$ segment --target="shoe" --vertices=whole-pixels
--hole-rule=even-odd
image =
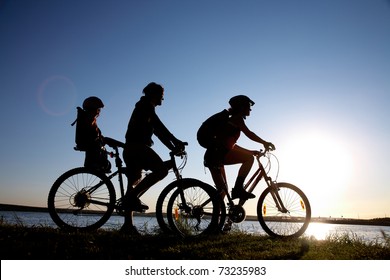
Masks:
[[[142,203],[140,199],[137,197],[133,197],[129,196],[131,197],[124,197],[124,198],[122,202],[122,208],[126,210],[128,209],[131,210],[138,212],[144,212],[150,208],[146,205],[147,204]]]
[[[233,187],[231,194],[232,192],[232,199],[238,199],[236,198],[245,199],[252,199],[256,197],[253,193],[249,193],[244,190],[243,188],[239,188],[235,187],[234,189]]]
[[[150,208],[145,204],[138,198],[137,197],[134,201],[133,199],[131,206],[130,204],[130,209],[137,212],[144,212]]]

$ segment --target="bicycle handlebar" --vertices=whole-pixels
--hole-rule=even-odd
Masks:
[[[188,143],[186,142],[182,142],[183,146],[179,146],[175,147],[175,149],[170,152],[171,157],[176,156],[181,156],[181,157],[185,155],[186,154],[185,150],[185,146],[188,146]]]
[[[259,154],[255,156],[257,156],[259,158],[264,156],[269,152],[275,150],[269,147],[264,150],[262,149],[259,150]]]
[[[113,148],[120,147],[120,148],[124,148],[125,144],[124,143],[109,137],[104,137],[104,143],[109,146]]]

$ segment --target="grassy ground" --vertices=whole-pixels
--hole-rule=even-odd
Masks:
[[[109,231],[101,230],[91,233],[83,233],[77,232],[69,233],[46,227],[36,227],[30,228],[22,226],[0,224],[0,259],[72,259],[76,260],[85,259],[158,259],[209,259],[213,260],[228,259],[240,260],[259,259],[307,259],[311,260],[368,259],[390,259],[390,240],[387,236],[384,245],[377,242],[368,244],[357,238],[346,235],[328,237],[327,240],[320,241],[308,238],[288,239],[290,240],[273,239],[267,236],[255,236],[242,233],[234,233],[223,235],[207,236],[189,239],[178,238],[174,236],[162,234],[139,236],[124,235],[117,231]]]

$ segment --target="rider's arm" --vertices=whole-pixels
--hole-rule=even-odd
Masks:
[[[257,151],[255,151],[249,150],[240,146],[237,144],[235,144],[234,147],[235,150],[247,153],[254,154],[259,152]]]
[[[155,113],[153,121],[154,125],[154,133],[167,148],[171,150],[174,150],[175,146],[180,142],[166,127],[159,118]]]
[[[271,143],[264,140],[255,133],[248,128],[245,123],[243,119],[242,122],[239,123],[240,130],[251,140],[259,143],[263,145],[267,148],[269,147],[273,149],[274,149],[274,145]]]

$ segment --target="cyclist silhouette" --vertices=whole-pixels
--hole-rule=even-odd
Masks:
[[[228,119],[216,129],[213,142],[208,146],[204,156],[204,165],[209,168],[214,182],[217,188],[225,188],[224,174],[224,165],[241,164],[232,193],[232,199],[240,198],[245,199],[255,198],[254,194],[246,192],[243,187],[244,182],[252,167],[254,160],[254,156],[260,152],[246,149],[236,144],[242,131],[250,140],[263,144],[266,149],[272,150],[276,148],[272,143],[265,141],[253,132],[246,126],[245,121],[246,117],[250,115],[251,108],[255,103],[248,97],[244,95],[233,96],[229,101],[230,109],[223,111],[229,115]]]
[[[126,173],[128,180],[128,188],[124,200],[124,207],[128,210],[130,209],[141,212],[148,209],[147,205],[143,204],[139,198],[153,185],[167,176],[169,167],[166,166],[160,156],[150,147],[153,145],[152,134],[156,135],[163,144],[171,150],[184,147],[183,142],[179,140],[166,128],[157,115],[155,111],[155,107],[162,105],[164,94],[164,88],[160,85],[153,82],[147,85],[143,90],[144,94],[136,104],[128,124],[128,128],[126,134],[126,141],[123,156],[127,169]],[[122,229],[125,230],[131,226],[131,222],[125,212],[125,221]],[[144,178],[141,182],[137,183],[141,178],[141,174],[142,170],[149,170],[152,172]]]
[[[83,110],[79,108],[78,112],[76,130],[76,149],[78,150],[85,151],[85,159],[84,166],[87,167],[101,170],[105,172],[109,172],[111,165],[107,158],[107,155],[104,148],[105,142],[104,138],[97,124],[97,119],[100,114],[101,109],[104,105],[101,99],[95,96],[92,96],[85,99],[82,104]]]

